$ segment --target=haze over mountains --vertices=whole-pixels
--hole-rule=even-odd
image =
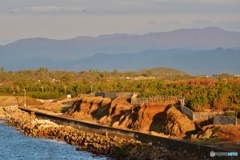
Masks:
[[[108,35],[103,35],[96,37],[90,37],[82,36],[71,39],[63,40],[56,40],[44,38],[36,38],[22,39],[4,46],[0,46],[0,67],[3,66],[6,70],[37,69],[44,66],[50,70],[73,70],[77,71],[93,69],[102,70],[107,70],[111,71],[115,69],[120,70],[140,70],[144,68],[163,67],[167,67],[174,68],[185,71],[191,74],[219,74],[221,73],[240,74],[240,63],[237,62],[240,60],[240,32],[232,32],[213,27],[208,27],[201,29],[182,29],[169,32],[164,32],[152,33],[141,35],[118,34]]]

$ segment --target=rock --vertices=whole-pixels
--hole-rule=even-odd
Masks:
[[[207,130],[203,132],[204,133],[200,135],[199,138],[200,139],[207,140],[205,139],[210,139],[211,135],[212,135],[212,131],[211,130]]]

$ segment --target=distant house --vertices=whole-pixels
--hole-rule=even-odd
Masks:
[[[52,79],[52,82],[60,82],[60,80],[54,79]]]
[[[67,98],[70,99],[71,98],[71,94],[67,94]]]

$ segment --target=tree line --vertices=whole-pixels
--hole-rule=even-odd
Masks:
[[[186,98],[186,106],[196,111],[201,111],[205,109],[224,110],[240,110],[240,78],[225,74],[213,77],[201,77],[197,76],[195,77],[174,69],[158,68],[136,72],[120,72],[116,70],[110,72],[93,70],[77,72],[57,71],[49,71],[45,68],[40,68],[37,70],[23,70],[16,72],[5,72],[1,69],[0,76],[0,95],[7,95],[24,96],[24,88],[26,91],[28,96],[33,98],[48,99],[58,99],[66,96],[66,94],[70,94],[74,97],[76,97],[80,94],[87,94],[98,91],[111,92],[138,92],[140,97],[144,98],[162,95],[163,96],[180,96]],[[135,81],[134,77],[155,77],[150,79],[141,78]]]

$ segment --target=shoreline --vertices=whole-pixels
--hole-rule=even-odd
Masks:
[[[4,107],[0,106],[0,120],[6,120],[6,115],[4,109]]]
[[[43,138],[54,139],[60,141],[64,141],[69,144],[76,146],[76,151],[87,151],[92,153],[97,156],[98,155],[103,155],[111,158],[123,159],[127,158],[134,159],[139,159],[140,156],[143,159],[184,159],[189,158],[193,159],[198,159],[197,156],[188,154],[186,152],[172,151],[163,146],[153,146],[151,143],[147,144],[141,142],[133,139],[127,140],[127,139],[115,136],[109,136],[107,132],[104,134],[99,134],[87,132],[69,126],[65,126],[59,125],[48,120],[37,119],[34,115],[22,111],[17,108],[6,109],[7,117],[6,123],[11,126],[16,127],[22,133],[28,136]]]

